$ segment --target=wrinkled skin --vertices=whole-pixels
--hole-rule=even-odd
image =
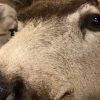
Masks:
[[[0,100],[100,100],[100,32],[98,31],[94,31],[87,28],[88,27],[82,28],[80,26],[81,20],[81,16],[83,16],[87,14],[88,13],[94,13],[98,14],[100,13],[99,9],[99,5],[98,4],[98,8],[88,3],[83,4],[85,5],[80,5],[80,6],[77,10],[70,14],[61,16],[61,17],[55,15],[45,20],[38,19],[38,23],[34,26],[35,21],[34,20],[36,19],[28,20],[27,21],[27,22],[22,30],[13,38],[5,45],[0,49],[0,70],[2,78],[1,79],[0,85],[4,92],[0,92],[2,96],[6,90],[10,93],[3,96]]]
[[[14,8],[13,8],[8,5],[1,3],[0,4],[0,47],[6,43],[11,37],[11,33],[10,30],[15,31],[13,30],[17,31],[18,24],[17,15],[17,14]]]

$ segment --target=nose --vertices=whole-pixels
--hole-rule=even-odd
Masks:
[[[17,32],[18,30],[18,25],[16,25],[18,24],[14,25],[14,27],[10,29],[9,30],[11,34],[11,36],[14,36],[14,32]]]

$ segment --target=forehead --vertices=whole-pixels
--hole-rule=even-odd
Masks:
[[[98,8],[99,12],[100,10],[100,0],[69,0],[70,3],[70,6],[71,4],[73,8],[72,9],[73,9],[72,12],[71,11],[70,7],[69,9],[70,9],[68,12],[69,13],[77,12],[75,11],[78,9],[84,8],[83,12],[90,10],[89,9],[93,12],[96,12]],[[67,1],[68,1],[68,0],[67,0]]]
[[[60,6],[62,5],[58,6],[61,7],[61,13],[59,14],[67,14],[75,12],[79,7],[80,9],[80,6],[87,4],[89,4],[96,7],[99,7],[100,0],[65,0],[65,1],[67,3],[63,4],[63,7]],[[64,1],[64,0],[61,0],[63,1]],[[63,10],[63,8],[64,8],[64,9]],[[58,10],[58,12],[59,12],[59,11]]]

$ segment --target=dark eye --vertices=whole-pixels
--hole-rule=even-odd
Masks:
[[[88,14],[84,16],[81,16],[80,23],[81,30],[82,29],[88,29],[92,31],[100,31],[100,14]]]

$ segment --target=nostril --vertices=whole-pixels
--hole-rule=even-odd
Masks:
[[[18,28],[14,28],[9,30],[11,32],[11,36],[14,36],[14,32],[17,32],[18,30]]]
[[[14,33],[18,31],[18,25],[17,24],[13,26],[11,27],[13,28],[9,29],[9,30],[11,34],[11,36],[12,36],[16,35]]]
[[[8,30],[10,31],[12,37],[13,35],[14,37],[14,31],[16,30],[13,29]]]

